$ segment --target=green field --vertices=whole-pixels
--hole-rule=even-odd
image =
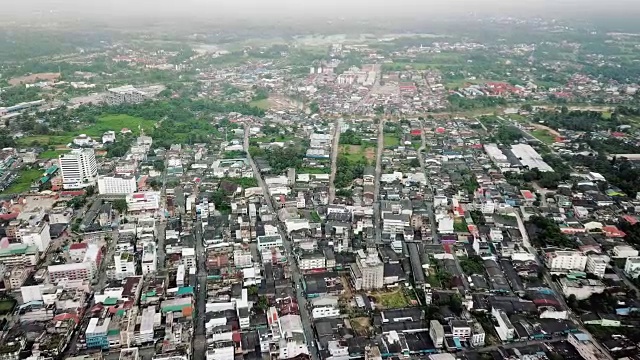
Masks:
[[[112,114],[110,115],[106,115],[99,117],[96,123],[89,126],[84,129],[79,129],[76,133],[78,134],[83,133],[89,136],[97,138],[102,136],[105,131],[114,131],[118,134],[122,128],[128,128],[135,134],[139,134],[138,127],[143,128],[148,134],[152,131],[157,121],[143,119],[143,118],[126,115],[118,115]]]
[[[250,105],[264,110],[268,110],[270,107],[269,99],[262,99],[260,100],[252,101],[251,100]]]
[[[384,135],[384,146],[387,147],[394,147],[399,145],[400,143],[400,139],[397,137],[393,135]]]
[[[403,308],[409,305],[409,301],[401,290],[396,290],[389,293],[379,293],[373,295],[376,300],[382,307],[386,309],[390,309]]]
[[[323,168],[309,167],[303,167],[303,168],[296,169],[297,173],[304,174],[330,174],[330,168],[328,167]]]
[[[69,152],[69,150],[49,150],[42,152],[39,156],[40,159],[55,159],[59,157],[59,155],[64,154]]]
[[[17,144],[23,147],[35,146],[54,145],[65,145],[73,141],[74,135],[53,135],[55,136],[47,135],[31,135],[33,136],[28,136],[17,139]]]
[[[6,194],[17,194],[25,192],[29,190],[33,182],[40,178],[43,174],[43,170],[33,169],[26,170],[22,170],[18,178],[6,189],[1,193]]]
[[[545,144],[550,145],[554,143],[555,143],[555,137],[546,130],[542,129],[537,129],[532,131],[531,132],[531,136],[532,135]]]
[[[374,147],[364,147],[360,145],[340,145],[340,155],[350,160],[350,161],[357,162],[365,159],[369,161],[374,161],[376,154]]]
[[[12,299],[8,298],[7,298],[0,300],[0,315],[5,315],[10,313],[13,309],[16,303],[16,301]]]

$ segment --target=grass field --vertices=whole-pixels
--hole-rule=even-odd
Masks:
[[[409,301],[404,294],[402,290],[399,289],[392,292],[382,293],[378,293],[373,295],[379,305],[386,309],[390,309],[401,308],[405,307],[409,305]]]
[[[16,194],[25,192],[29,190],[33,182],[43,176],[43,171],[36,169],[30,169],[28,170],[22,170],[20,174],[13,184],[2,193],[7,194]]]
[[[266,110],[270,108],[270,104],[269,99],[263,99],[261,100],[252,101],[251,100],[250,105],[261,109]]]
[[[49,135],[31,135],[33,136],[28,136],[17,139],[17,144],[24,147],[28,147],[34,145],[44,146],[45,145],[65,145],[73,141],[74,135],[57,135],[53,136]]]
[[[297,170],[297,173],[304,174],[330,174],[331,169],[329,167],[321,168],[308,167],[304,167]]]
[[[371,147],[364,147],[360,145],[340,145],[340,154],[345,157],[352,161],[359,161],[363,159],[367,159],[367,160],[371,161],[375,159],[376,153],[375,148]]]
[[[401,140],[397,137],[393,135],[384,135],[384,146],[387,147],[394,147],[399,145],[400,141]]]
[[[10,313],[13,309],[16,303],[15,300],[5,298],[5,299],[0,300],[0,315],[5,315]]]
[[[93,124],[85,129],[78,130],[77,132],[86,134],[92,137],[101,137],[105,131],[114,131],[117,133],[123,128],[128,128],[135,134],[139,134],[138,127],[144,129],[148,134],[154,127],[157,121],[144,119],[143,118],[126,115],[117,115],[113,114],[111,115],[105,115],[100,117],[95,124]]]
[[[69,152],[69,150],[49,150],[42,152],[39,156],[40,159],[55,159],[59,157],[59,155],[64,154]]]
[[[531,131],[531,134],[539,140],[548,145],[553,144],[555,141],[555,137],[546,130],[542,129],[538,129]]]

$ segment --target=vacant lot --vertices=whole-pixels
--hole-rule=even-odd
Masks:
[[[403,308],[409,305],[409,302],[402,290],[398,289],[392,292],[384,292],[378,293],[371,295],[375,298],[377,307],[387,309]]]
[[[49,150],[42,152],[39,156],[40,159],[55,159],[59,157],[59,155],[64,154],[69,152],[69,150]]]
[[[139,128],[144,129],[148,134],[154,127],[157,121],[144,119],[143,118],[126,115],[106,115],[99,117],[96,123],[89,126],[84,130],[79,130],[78,133],[83,133],[93,137],[101,137],[105,131],[113,131],[118,132],[123,128],[128,128],[135,134],[139,133]]]
[[[550,132],[545,129],[538,129],[531,131],[531,134],[539,140],[548,145],[552,144],[555,142],[555,138]]]
[[[0,315],[5,315],[10,313],[13,309],[16,303],[16,301],[12,299],[8,298],[3,298],[5,299],[0,300]]]
[[[340,145],[340,154],[346,157],[352,161],[359,161],[363,159],[370,161],[374,161],[376,157],[376,149],[373,147],[364,147],[361,145]]]
[[[60,73],[38,73],[29,75],[18,77],[13,78],[8,81],[10,85],[29,84],[34,83],[38,81],[51,81],[56,80],[60,77]]]
[[[18,145],[26,147],[33,146],[58,145],[66,145],[73,141],[74,135],[33,135],[20,138],[16,140]]]
[[[43,170],[33,169],[27,169],[21,171],[19,177],[2,193],[7,194],[17,194],[25,192],[29,190],[33,182],[40,178],[43,174]]]
[[[400,141],[401,140],[397,137],[393,135],[384,135],[384,146],[387,147],[394,147],[399,145]]]

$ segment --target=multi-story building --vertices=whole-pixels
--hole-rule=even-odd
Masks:
[[[27,227],[19,229],[19,236],[23,244],[36,246],[40,252],[46,252],[48,248],[51,241],[50,232],[50,227],[48,222],[44,221],[40,221],[40,222],[32,226]]]
[[[143,250],[141,262],[142,272],[143,275],[156,272],[157,268],[157,259],[156,244],[151,242],[146,242],[143,246]]]
[[[592,274],[599,278],[604,277],[607,266],[609,262],[609,257],[605,255],[589,255],[587,260],[585,272]]]
[[[284,244],[283,243],[281,235],[273,235],[269,236],[266,235],[262,236],[258,236],[257,239],[258,250],[262,251],[264,249],[269,249],[275,247],[280,247]]]
[[[142,192],[129,194],[126,196],[127,208],[128,212],[138,212],[155,211],[159,209],[160,203],[160,196],[159,192],[152,192]]]
[[[450,325],[453,337],[456,337],[460,339],[469,339],[471,336],[471,327],[468,322],[461,320],[451,320]]]
[[[119,87],[108,89],[108,92],[105,98],[105,102],[109,105],[117,105],[125,103],[131,103],[136,104],[144,101],[145,97],[145,93],[137,89],[131,85],[127,85]]]
[[[552,271],[584,271],[586,267],[588,257],[580,252],[578,251],[554,251],[545,253],[545,265]]]
[[[95,185],[97,177],[97,165],[93,149],[75,149],[70,152],[59,156],[59,165],[61,170],[63,185],[63,189],[79,189],[94,185]]]
[[[298,266],[301,271],[306,271],[318,269],[322,269],[326,268],[326,259],[323,253],[318,251],[318,252],[307,253],[305,254],[301,254],[298,259]]]
[[[85,331],[85,335],[86,347],[90,349],[95,348],[109,349],[108,331],[111,318],[106,318],[102,319],[93,317],[89,321],[89,323]]]
[[[9,267],[12,266],[36,266],[39,256],[39,251],[37,246],[31,246],[20,243],[8,243],[8,239],[4,238],[0,243],[0,264],[3,264]]]
[[[338,297],[328,296],[321,297],[315,298],[311,300],[312,311],[311,312],[313,319],[325,318],[332,317],[338,317],[341,313],[339,308]]]
[[[444,328],[441,323],[437,320],[430,320],[429,334],[434,344],[437,349],[442,348],[444,344],[444,339],[445,335]]]
[[[135,256],[128,252],[115,253],[114,257],[115,275],[116,279],[121,280],[129,276],[136,276],[136,267]]]
[[[570,333],[567,340],[569,344],[573,345],[576,350],[583,359],[588,360],[593,360],[606,359],[610,357],[606,354],[600,351],[593,343],[589,334],[583,333]]]
[[[500,309],[492,308],[492,316],[496,319],[498,326],[495,326],[496,331],[502,341],[510,341],[514,339],[515,333],[515,329],[509,319],[507,315],[504,311]]]
[[[357,254],[356,263],[351,265],[351,278],[354,283],[355,290],[373,290],[382,288],[384,284],[384,265],[376,253],[370,253],[366,254],[363,250],[359,250]]]
[[[625,275],[633,279],[638,278],[639,275],[640,277],[640,257],[634,256],[636,257],[628,257],[626,260],[624,270]]]
[[[49,280],[55,284],[59,281],[64,279],[69,280],[91,280],[94,274],[92,268],[89,263],[81,262],[83,263],[73,263],[56,265],[52,265],[48,266]]]
[[[612,253],[613,257],[621,258],[636,257],[640,254],[638,250],[631,246],[625,245],[614,246]]]
[[[98,182],[98,190],[100,194],[111,194],[124,195],[133,194],[137,189],[137,183],[135,177],[131,174],[117,174],[112,176],[99,176],[97,180]]]
[[[140,321],[140,326],[138,331],[134,333],[135,339],[136,344],[139,345],[153,343],[154,339],[154,325],[156,313],[155,308],[151,306],[143,309],[141,315],[139,315]]]
[[[187,269],[196,267],[196,260],[195,249],[193,248],[182,248],[181,251],[181,258],[180,260],[182,265],[184,265]]]

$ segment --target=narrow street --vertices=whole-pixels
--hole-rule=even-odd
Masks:
[[[333,131],[333,135],[331,151],[331,168],[329,186],[329,204],[333,204],[335,197],[336,190],[334,185],[337,168],[337,158],[339,151],[339,143],[341,132],[342,123],[342,119],[338,118],[335,122]]]
[[[301,320],[306,342],[309,348],[310,355],[312,360],[319,360],[317,349],[315,345],[313,329],[311,325],[312,321],[307,303],[307,299],[302,292],[301,280],[302,278],[301,273],[294,258],[292,250],[292,246],[283,224],[278,221],[278,229],[279,233],[282,237],[291,275],[291,278],[295,285],[297,300],[299,307]],[[249,162],[257,181],[263,192],[269,210],[275,214],[273,202],[269,194],[268,189],[251,155],[247,152],[247,158]],[[249,148],[249,129],[245,125],[244,146],[245,150]]]

